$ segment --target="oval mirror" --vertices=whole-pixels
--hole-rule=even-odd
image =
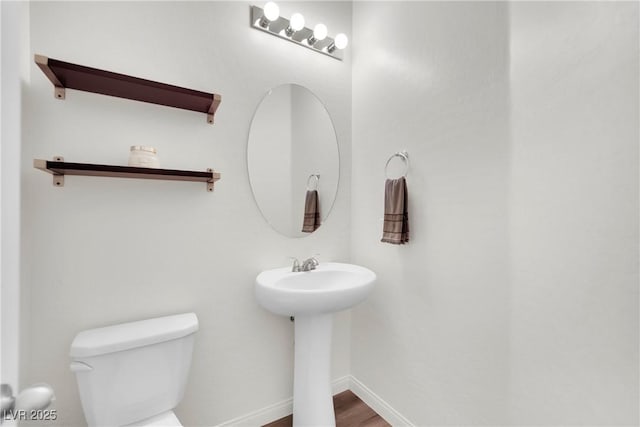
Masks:
[[[302,237],[308,235],[320,226],[329,214],[336,196],[339,178],[339,155],[336,134],[328,112],[320,100],[308,88],[293,84],[286,84],[271,89],[260,102],[252,121],[248,140],[247,159],[250,184],[257,204],[266,221],[277,231],[289,237]]]

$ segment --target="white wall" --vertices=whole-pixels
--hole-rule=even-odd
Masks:
[[[343,63],[249,28],[249,3],[241,2],[91,2],[34,2],[31,6],[31,54],[37,53],[60,59],[183,86],[223,94],[215,125],[208,125],[203,114],[68,90],[65,102],[54,99],[52,85],[32,63],[32,81],[24,100],[27,110],[22,149],[23,221],[32,296],[30,301],[31,329],[22,333],[31,339],[28,381],[47,381],[56,388],[59,425],[80,425],[84,422],[74,377],[68,369],[68,349],[76,332],[106,324],[193,310],[201,321],[186,395],[176,413],[186,426],[210,426],[292,396],[293,325],[288,318],[272,315],[258,306],[253,295],[254,276],[263,269],[289,264],[288,255],[303,257],[320,251],[321,262],[349,258],[349,190],[351,85],[349,53]],[[341,147],[342,179],[333,213],[318,232],[304,239],[289,239],[276,234],[263,219],[251,195],[246,166],[246,143],[253,112],[268,89],[283,83],[297,83],[307,86],[325,102],[334,122]],[[211,166],[223,174],[213,193],[194,183],[67,177],[64,188],[52,188],[51,176],[32,168],[32,158],[49,158],[60,154],[70,161],[126,164],[129,144],[142,143],[157,147],[162,164],[167,167],[203,169]],[[351,7],[350,3],[303,2],[281,4],[281,13],[287,16],[300,9],[310,22],[323,21],[331,28],[351,32]],[[334,328],[333,378],[349,373],[349,313],[339,316]]]
[[[638,3],[363,3],[354,5],[352,235],[353,260],[376,269],[380,278],[375,294],[352,314],[352,373],[416,425],[638,425]],[[412,242],[400,248],[379,243],[383,200],[383,166],[389,154],[407,147],[413,165],[408,177]],[[383,27],[380,22],[403,23]]]
[[[639,10],[637,2],[609,2],[535,3],[514,3],[511,7],[511,183],[510,203],[512,271],[511,293],[511,399],[512,423],[532,425],[639,425],[638,312],[638,252],[639,190],[638,186],[639,100]]]
[[[507,214],[508,144],[508,26],[507,3],[421,2],[355,2],[354,7],[353,80],[352,260],[376,270],[379,280],[371,298],[352,312],[352,372],[356,377],[416,425],[505,425],[504,411],[508,381],[508,258]],[[381,243],[385,161],[395,152],[406,148],[412,161],[408,179],[411,240],[407,246],[397,246]]]

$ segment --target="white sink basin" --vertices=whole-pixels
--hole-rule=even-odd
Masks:
[[[280,268],[264,271],[256,277],[256,296],[259,303],[265,308],[273,313],[295,317],[293,426],[298,427],[336,426],[332,399],[330,375],[332,319],[332,313],[349,308],[363,301],[371,293],[377,275],[369,269],[355,265],[340,263],[320,263],[315,270],[307,272],[291,272],[291,267]]]
[[[291,267],[279,268],[265,271],[259,274],[256,279],[256,294],[258,302],[265,308],[274,313],[284,315],[308,315],[335,312],[349,308],[363,301],[370,293],[376,279],[375,273],[368,269],[360,266],[342,263],[320,263],[315,270],[304,272],[291,272]]]

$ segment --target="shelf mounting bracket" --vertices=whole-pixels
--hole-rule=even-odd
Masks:
[[[212,180],[207,182],[207,191],[209,192],[213,192],[214,190],[214,188],[215,178],[212,178]],[[209,168],[207,168],[207,172],[209,172],[213,173],[213,169]]]
[[[35,62],[47,77],[54,85],[54,96],[56,99],[65,100],[65,88],[58,78],[49,65],[49,58],[45,56],[36,54],[35,57]]]
[[[214,117],[215,113],[221,102],[221,96],[217,94],[213,94],[213,100],[211,104],[207,113],[207,121],[210,125],[214,123]]]
[[[64,87],[60,86],[54,86],[54,97],[57,99],[64,100],[66,96],[65,89]]]
[[[53,173],[53,185],[56,187],[63,187],[64,185],[64,175],[62,174]],[[56,156],[52,159],[57,162],[63,162],[64,160],[65,159],[61,156]]]

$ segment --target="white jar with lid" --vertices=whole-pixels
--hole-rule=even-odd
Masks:
[[[144,146],[135,145],[130,147],[130,154],[128,162],[128,166],[142,167],[155,168],[159,168],[160,166],[159,160],[157,156],[157,152],[154,147]]]

